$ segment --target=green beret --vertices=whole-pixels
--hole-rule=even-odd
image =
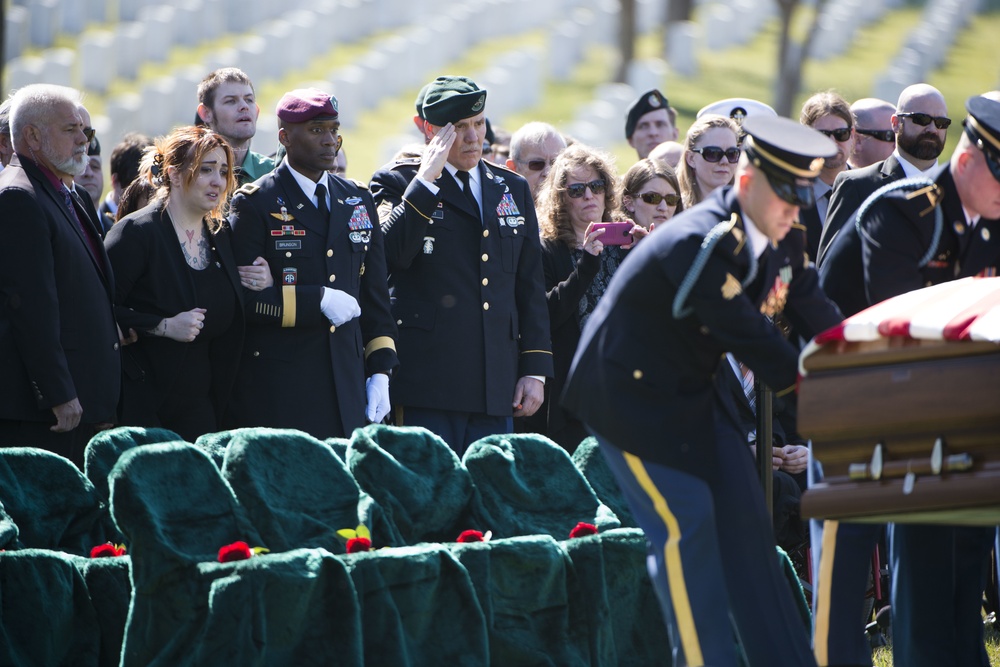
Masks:
[[[487,92],[479,87],[469,78],[457,76],[440,76],[428,85],[423,102],[423,118],[434,125],[440,126],[476,115],[484,111]]]

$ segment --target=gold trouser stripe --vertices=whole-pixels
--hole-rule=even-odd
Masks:
[[[282,286],[282,294],[283,306],[281,327],[294,327],[296,323],[296,286]]]
[[[817,586],[813,586],[817,596],[814,637],[814,652],[819,667],[827,667],[829,658],[828,654],[830,611],[831,582],[835,553],[836,537],[840,522],[827,520],[824,524],[818,576],[816,578]]]
[[[696,667],[704,664],[702,653],[684,577],[679,543],[682,537],[677,519],[670,510],[665,499],[653,483],[640,459],[629,453],[623,452],[627,464],[642,488],[653,502],[656,512],[667,528],[668,537],[664,549],[664,558],[674,614],[679,627],[682,647],[688,666]]]
[[[365,347],[364,355],[366,359],[372,353],[380,349],[389,348],[394,351],[396,350],[394,340],[388,336],[380,336],[371,340]]]

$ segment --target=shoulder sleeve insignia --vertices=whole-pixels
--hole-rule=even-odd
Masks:
[[[369,188],[368,184],[364,182],[357,179],[350,179],[358,188],[364,190],[368,190]]]
[[[727,272],[725,281],[721,288],[721,292],[724,299],[731,300],[743,292],[742,286],[739,280],[731,274]]]
[[[261,188],[253,183],[247,183],[240,187],[236,192],[236,194],[243,194],[249,196],[254,194]]]

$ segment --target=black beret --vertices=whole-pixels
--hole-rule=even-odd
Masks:
[[[276,108],[276,114],[280,120],[291,123],[300,123],[316,119],[323,120],[335,120],[339,118],[338,104],[336,98],[316,88],[298,89],[285,93],[279,101]]]
[[[834,156],[838,150],[832,140],[815,130],[790,119],[776,116],[758,115],[745,117],[741,128],[749,135],[744,144],[744,149],[752,164],[762,170],[778,196],[792,204],[807,208],[816,203],[812,185],[824,166],[826,158]]]
[[[101,145],[96,133],[95,134],[89,143],[87,152],[88,156],[101,156]]]
[[[626,139],[631,139],[640,118],[647,113],[660,109],[669,109],[669,103],[666,97],[657,89],[652,89],[639,96],[629,107],[626,116],[626,122],[625,131]]]
[[[487,91],[479,88],[471,79],[459,76],[440,76],[428,85],[423,104],[423,118],[434,125],[440,126],[476,115],[484,111]]]
[[[495,139],[495,135],[488,117],[485,120],[486,127],[485,140],[488,143],[493,144]]]
[[[420,118],[424,119],[423,112],[423,105],[426,94],[431,85],[432,84],[428,83],[423,86],[418,93],[415,102],[415,106],[417,114]]]
[[[975,96],[968,99],[965,106],[969,114],[964,123],[965,132],[969,139],[983,151],[988,167],[995,178],[1000,182],[1000,102],[983,96]]]

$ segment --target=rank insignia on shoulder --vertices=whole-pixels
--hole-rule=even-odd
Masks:
[[[297,268],[283,268],[282,273],[282,281],[283,285],[297,285]]]
[[[433,253],[434,249],[434,244],[435,238],[432,236],[424,236],[423,251],[424,254],[429,255]]]
[[[724,299],[731,300],[743,292],[741,282],[731,274],[727,272],[725,281],[721,288],[721,292]]]
[[[353,206],[358,204],[361,203],[362,199],[358,196],[354,196],[347,199],[345,200],[345,204]]]
[[[368,184],[362,181],[355,179],[348,179],[350,180],[359,188],[363,190],[368,190],[369,188]]]
[[[280,230],[271,230],[269,235],[278,237],[283,236],[305,236],[307,232],[303,229],[296,229],[294,225],[288,224],[290,225],[282,225]],[[278,215],[272,213],[273,216],[278,217]]]
[[[252,183],[247,183],[242,186],[237,190],[235,194],[252,195],[258,191],[260,187]]]

